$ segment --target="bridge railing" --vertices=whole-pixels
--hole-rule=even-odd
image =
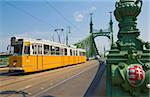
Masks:
[[[8,54],[4,54],[6,55],[0,55],[0,67],[7,67],[9,63],[8,64],[8,59],[10,55]]]

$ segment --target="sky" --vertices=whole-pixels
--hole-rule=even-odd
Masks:
[[[64,37],[66,32],[68,32],[68,27],[72,28],[71,29],[71,33],[69,35],[69,44],[72,44],[77,42],[83,39],[88,36],[89,32],[90,13],[93,13],[93,19],[94,29],[107,29],[109,25],[109,12],[115,10],[115,1],[117,0],[0,0],[0,52],[3,52],[7,51],[7,47],[10,43],[10,38],[13,36],[30,38],[37,39],[41,39],[52,40],[53,36],[55,41],[58,41],[57,33],[53,30],[58,29],[64,29],[64,31],[58,33],[62,36],[61,37],[62,42],[64,42]],[[138,22],[138,27],[141,32],[140,38],[141,38],[145,41],[150,41],[150,18],[149,20],[150,14],[149,10],[150,8],[150,1],[148,0],[143,0],[143,5],[142,10],[139,16],[138,17],[137,24]],[[109,40],[105,37],[97,37],[95,40],[98,48],[100,52],[103,52],[103,48],[109,49]],[[117,39],[118,27],[118,23],[115,19],[114,15],[113,14],[113,19],[114,24],[113,26],[115,42]]]

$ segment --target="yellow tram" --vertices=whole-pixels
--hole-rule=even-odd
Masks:
[[[77,64],[79,63],[86,62],[85,50],[78,48],[77,48],[74,46],[68,46],[64,44],[59,43],[45,40],[37,39],[37,40],[21,38],[12,37],[11,40],[11,53],[13,53],[12,56],[9,57],[9,71],[16,71],[31,72],[39,71],[54,68],[65,66],[73,64]]]

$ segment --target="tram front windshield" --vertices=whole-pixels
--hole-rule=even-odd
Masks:
[[[15,55],[21,55],[22,53],[22,44],[17,44],[19,45],[15,45],[10,48],[12,48],[11,51],[12,49],[12,54]]]

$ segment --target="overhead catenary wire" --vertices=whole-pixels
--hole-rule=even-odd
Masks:
[[[72,27],[76,29],[74,30],[81,31],[82,33],[81,29],[80,29],[75,25],[67,18],[55,7],[47,0],[45,0],[46,4],[51,8],[54,10],[55,10],[56,13],[61,16],[64,20],[70,24],[71,24]],[[75,39],[75,37],[76,36],[70,36],[69,34],[69,39],[72,39],[70,40]],[[79,36],[76,37],[77,39],[78,37]]]
[[[35,16],[27,11],[9,2],[5,1],[7,5],[8,5],[20,11],[29,16],[42,23],[53,28],[56,28],[54,26],[49,24],[49,23],[42,19],[36,16]]]
[[[45,0],[46,4],[50,7],[55,10],[55,12],[59,15],[67,22],[72,25],[72,26],[78,30],[81,30],[75,25],[67,18],[56,8],[50,3],[49,4],[48,0]]]
[[[23,13],[27,15],[40,22],[46,25],[51,27],[52,29],[55,28],[57,27],[55,27],[46,21],[36,16],[35,16],[29,12],[24,9],[20,7],[15,5],[15,4],[8,2],[10,1],[5,1],[6,4],[10,6]],[[64,16],[62,15],[64,14],[61,14],[54,6],[50,6],[54,9],[55,9],[56,12],[62,17],[64,18],[62,19],[64,19],[69,23],[75,28],[77,28],[75,29],[79,31],[81,29],[79,29],[71,22]],[[54,40],[55,42],[54,36],[53,34],[51,38],[53,42]],[[51,4],[47,1],[46,1],[49,6]],[[71,36],[70,36],[71,39],[74,39],[74,35],[73,37]],[[57,10],[58,11],[56,11],[56,10]]]

